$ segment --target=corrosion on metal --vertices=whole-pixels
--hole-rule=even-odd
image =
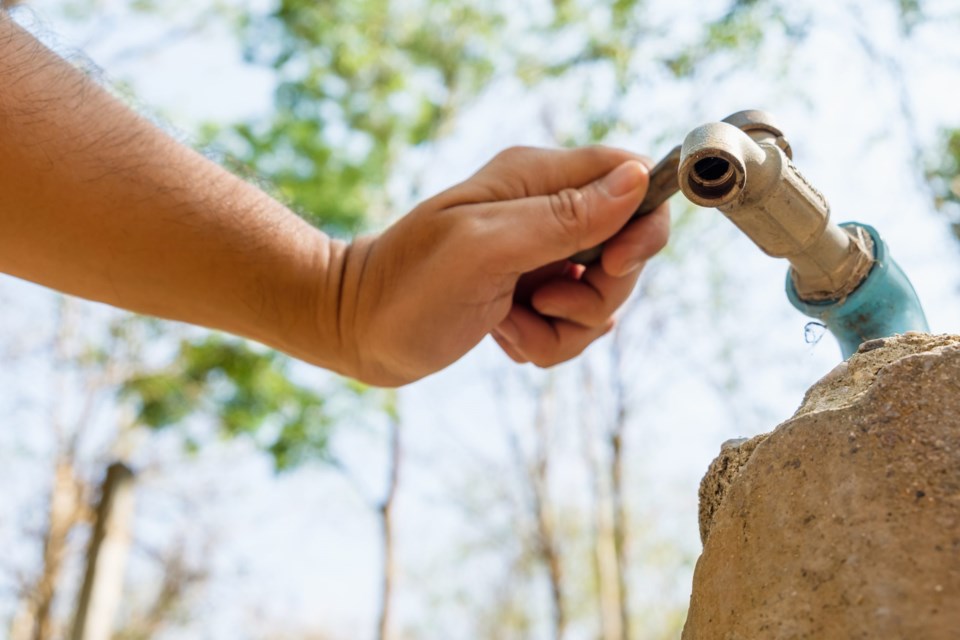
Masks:
[[[680,166],[682,145],[677,145],[653,167],[650,173],[648,190],[643,200],[630,221],[651,213],[680,190],[678,175]],[[771,136],[775,143],[788,158],[792,158],[792,149],[781,131],[773,121],[772,117],[765,112],[757,110],[745,110],[734,113],[722,121],[745,132],[762,133],[767,136]],[[570,260],[579,264],[591,264],[599,258],[602,252],[602,244],[576,253]]]
[[[763,126],[745,128],[724,122],[706,124],[689,132],[682,146],[678,179],[680,188],[688,199],[701,206],[717,208],[768,255],[789,260],[791,264],[791,277],[800,297],[809,302],[842,300],[857,288],[873,266],[873,244],[868,234],[857,228],[843,229],[830,220],[830,208],[826,199],[791,162],[788,151],[790,146],[768,116],[762,116]]]

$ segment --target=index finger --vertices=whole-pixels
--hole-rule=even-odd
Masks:
[[[568,188],[581,188],[599,179],[629,160],[638,160],[649,168],[654,164],[649,158],[618,148],[596,145],[569,149],[553,149],[529,147],[514,147],[501,152],[467,181],[451,189],[458,194],[458,204],[476,203],[509,200],[554,194]]]
[[[604,269],[609,275],[622,276],[634,270],[647,260],[663,249],[669,238],[670,225],[669,204],[665,202],[651,213],[633,220],[604,244],[601,260]]]

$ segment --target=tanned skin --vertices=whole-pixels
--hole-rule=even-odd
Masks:
[[[641,220],[626,224],[647,190],[648,161],[623,150],[601,147],[561,150],[514,148],[500,154],[470,178],[427,201],[380,234],[345,242],[330,239],[271,197],[169,137],[45,47],[0,11],[0,271],[81,297],[141,313],[211,327],[254,339],[310,363],[377,385],[397,386],[446,368],[490,334],[513,360],[548,366],[573,358],[613,326],[613,314],[633,290],[643,264],[666,244],[669,223],[666,206]],[[584,268],[571,265],[565,257],[606,240],[601,263]]]

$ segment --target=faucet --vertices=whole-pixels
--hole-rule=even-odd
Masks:
[[[718,209],[768,255],[790,261],[786,282],[787,298],[797,310],[822,322],[838,340],[844,359],[856,352],[862,342],[912,330],[928,331],[927,322],[915,290],[898,264],[890,257],[887,245],[873,227],[855,221],[838,225],[831,220],[829,203],[792,164],[792,148],[769,114],[755,110],[737,112],[722,121],[698,126],[651,171],[649,192],[635,215],[648,214],[678,190],[696,205]],[[599,247],[573,256],[575,262],[590,263],[599,255]]]

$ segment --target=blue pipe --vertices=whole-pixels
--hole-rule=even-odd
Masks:
[[[802,301],[799,297],[789,273],[786,280],[786,291],[791,304],[805,315],[818,319],[832,332],[839,342],[844,359],[849,358],[866,341],[909,331],[929,331],[928,324],[915,290],[901,268],[889,255],[887,247],[877,231],[869,225],[853,222],[840,224],[841,227],[861,227],[869,233],[873,240],[875,264],[859,287],[844,299],[819,303]]]

